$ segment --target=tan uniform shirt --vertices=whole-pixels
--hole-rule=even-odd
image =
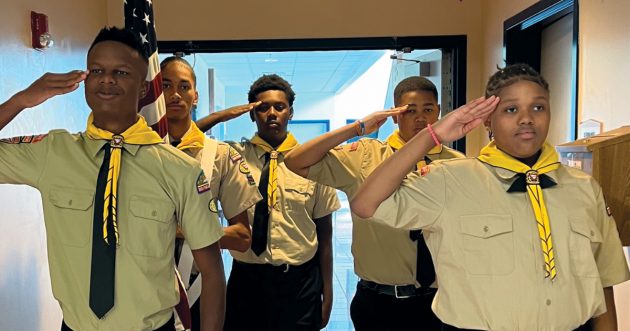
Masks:
[[[52,130],[48,136],[34,139],[21,137],[0,141],[0,183],[25,184],[38,189],[41,193],[47,237],[47,244],[53,295],[60,303],[65,321],[73,330],[153,330],[168,321],[172,315],[172,308],[180,299],[174,272],[173,252],[176,226],[180,226],[193,249],[203,248],[219,240],[223,233],[215,214],[208,212],[211,195],[205,188],[201,169],[196,161],[168,145],[124,145],[118,191],[117,209],[120,246],[116,254],[115,295],[114,306],[103,319],[98,319],[89,307],[93,215],[94,199],[97,177],[104,153],[101,149],[107,141],[90,139],[83,134],[70,134],[63,130]]]
[[[312,259],[317,251],[318,244],[317,239],[316,226],[313,220],[326,216],[339,209],[340,205],[334,189],[303,178],[287,169],[284,163],[284,155],[280,154],[278,158],[278,204],[279,210],[273,209],[269,219],[269,235],[266,250],[259,257],[249,249],[243,253],[235,251],[230,252],[236,260],[248,263],[259,263],[300,265]],[[248,142],[232,145],[245,159],[255,179],[260,179],[262,169],[264,165],[264,150]],[[250,223],[253,223],[254,207],[248,210]]]
[[[352,213],[353,225],[352,250],[354,258],[355,273],[361,278],[381,284],[394,285],[406,285],[413,284],[419,286],[416,281],[417,242],[410,240],[409,232],[393,228],[372,222],[366,222]],[[319,162],[309,168],[308,178],[322,184],[334,187],[346,193],[349,199],[353,198],[360,185],[379,164],[395,152],[387,143],[372,139],[360,139],[358,142],[338,147],[332,150]],[[443,147],[439,153],[426,156],[432,160],[446,159],[464,157],[461,153],[447,147]],[[395,217],[394,213],[389,217]]]
[[[216,200],[220,201],[224,216],[229,219],[237,215],[251,207],[262,199],[255,180],[244,164],[246,164],[241,155],[227,144],[222,142],[217,142],[218,144],[215,156],[213,173],[210,179],[210,187],[216,207]],[[183,151],[201,162],[203,148],[193,148]],[[218,212],[213,207],[213,212]]]
[[[442,321],[460,328],[488,330],[573,330],[591,318],[607,311],[602,288],[620,283],[630,278],[614,220],[609,215],[599,186],[593,178],[578,170],[564,166],[547,173],[558,185],[543,190],[550,221],[558,276],[553,282],[545,278],[544,260],[534,214],[526,192],[506,193],[516,173],[487,165],[475,159],[448,160],[429,167],[429,173],[422,177],[415,174],[404,181],[399,189],[381,204],[374,216],[374,221],[403,229],[422,228],[431,232],[428,238],[440,286],[432,308]]]

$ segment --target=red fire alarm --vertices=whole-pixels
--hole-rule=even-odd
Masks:
[[[53,39],[49,32],[48,27],[48,17],[44,14],[38,13],[31,11],[31,18],[32,40],[32,47],[36,49],[42,49],[52,47],[53,43]]]

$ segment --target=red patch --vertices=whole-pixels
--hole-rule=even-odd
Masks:
[[[430,172],[430,168],[429,166],[425,166],[421,168],[420,169],[420,174],[423,178],[424,177]]]
[[[47,135],[48,134],[43,134],[39,135],[23,136],[14,137],[10,138],[0,139],[0,143],[13,144],[20,144],[24,143],[31,144],[39,142],[43,140]]]
[[[352,152],[357,150],[359,145],[359,143],[360,142],[357,141],[353,142],[350,146],[349,151]]]

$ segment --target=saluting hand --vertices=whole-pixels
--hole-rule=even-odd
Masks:
[[[403,106],[394,108],[387,110],[378,111],[371,114],[360,120],[365,124],[365,134],[369,134],[376,131],[381,126],[385,123],[388,117],[393,117],[395,122],[398,115],[402,114],[409,109],[407,104]]]
[[[24,108],[30,108],[39,105],[48,99],[58,95],[66,94],[75,90],[79,87],[79,83],[87,78],[89,72],[80,70],[77,70],[66,73],[47,73],[45,74],[34,82],[26,89],[16,94],[14,98],[17,104]]]
[[[225,120],[226,121],[241,116],[241,115],[249,112],[262,103],[261,101],[256,101],[258,102],[255,102],[243,105],[235,106],[234,106],[221,111],[225,113],[224,121]]]
[[[446,143],[454,141],[463,137],[477,126],[483,123],[487,118],[496,108],[499,102],[499,97],[492,96],[488,98],[482,97],[471,101],[465,105],[460,107],[432,125],[434,131],[441,143]]]

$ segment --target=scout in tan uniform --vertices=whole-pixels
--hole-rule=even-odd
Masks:
[[[405,330],[416,328],[439,331],[441,324],[430,308],[436,289],[429,287],[434,284],[435,274],[430,254],[421,231],[403,231],[359,219],[353,214],[353,227],[352,250],[356,274],[361,278],[351,305],[351,317],[356,330]],[[425,78],[416,76],[403,79],[394,90],[394,102],[397,109],[377,112],[359,121],[318,137],[295,149],[288,154],[285,161],[288,168],[308,179],[343,190],[351,200],[359,186],[378,165],[401,147],[418,132],[438,119],[440,109],[437,100],[437,90],[434,84]],[[375,131],[389,116],[393,116],[399,127],[385,142],[367,138],[339,147],[334,147],[353,137]],[[441,144],[433,149],[416,167],[420,168],[434,160],[456,158],[464,155]]]
[[[480,98],[419,133],[368,177],[351,203],[353,210],[362,217],[374,217],[373,221],[403,229],[424,229],[431,232],[428,238],[440,285],[433,306],[435,313],[446,325],[445,330],[469,329],[490,330],[591,330],[617,330],[612,286],[630,278],[615,224],[606,207],[600,187],[590,176],[580,171],[560,164],[554,148],[545,141],[549,127],[550,113],[548,83],[528,65],[512,65],[494,74],[486,87],[486,99]],[[421,159],[436,143],[452,141],[463,136],[486,119],[495,139],[481,150],[479,158],[449,160],[427,166],[419,173],[403,181],[409,167]]]
[[[265,75],[251,85],[248,97],[250,103],[257,103],[257,107],[250,112],[251,119],[256,122],[258,133],[251,139],[232,146],[248,161],[243,170],[251,173],[258,181],[263,200],[249,210],[249,218],[252,225],[252,244],[250,249],[243,253],[231,250],[234,262],[228,284],[225,331],[258,330],[280,331],[307,330],[318,330],[327,324],[332,305],[332,237],[331,213],[340,207],[334,189],[304,179],[288,170],[284,164],[284,154],[297,146],[295,139],[287,130],[287,124],[293,113],[292,107],[295,94],[288,83],[278,75]]]
[[[218,213],[217,201],[220,201],[224,216],[228,219],[229,225],[224,228],[224,235],[219,242],[221,248],[244,252],[249,249],[251,241],[251,233],[248,219],[247,210],[262,199],[251,173],[242,172],[245,162],[237,152],[227,144],[206,137],[191,120],[191,110],[198,100],[198,94],[196,88],[196,79],[193,69],[187,61],[178,57],[170,57],[163,60],[161,64],[161,72],[163,80],[163,90],[167,108],[168,128],[171,144],[199,161],[206,175],[210,180],[210,190],[213,195],[212,213]],[[198,291],[198,285],[201,279],[194,279],[191,283],[188,291],[189,301],[196,302],[191,306],[192,320],[192,330],[199,330],[199,302],[196,298]],[[188,281],[187,277],[191,272],[192,260],[188,258],[188,249],[184,247],[179,260],[180,272],[184,281]],[[198,271],[193,267],[193,277]]]
[[[225,281],[217,242],[223,233],[216,215],[207,211],[211,196],[208,183],[197,162],[174,148],[163,144],[161,139],[137,113],[138,99],[146,92],[147,59],[137,38],[130,31],[110,28],[100,31],[88,52],[87,63],[88,71],[78,71],[65,74],[47,74],[0,106],[0,129],[24,109],[33,107],[54,96],[74,91],[84,79],[86,100],[92,110],[86,132],[70,134],[63,130],[53,130],[47,135],[20,137],[0,140],[0,183],[25,184],[38,189],[41,193],[46,228],[52,290],[62,309],[64,321],[61,330],[174,330],[172,312],[180,298],[174,272],[173,246],[178,224],[188,239],[203,279],[204,330],[222,330]]]

